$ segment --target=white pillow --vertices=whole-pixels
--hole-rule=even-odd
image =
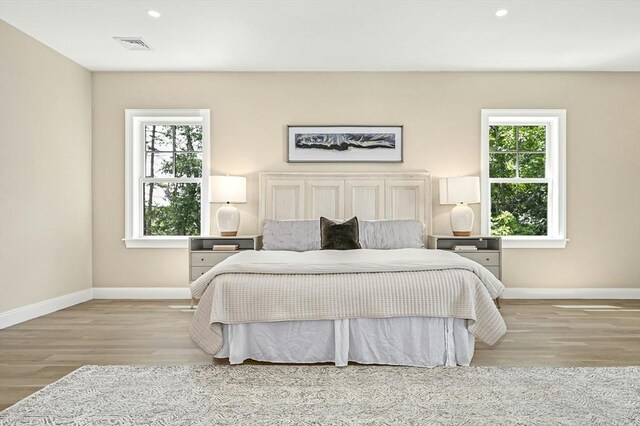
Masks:
[[[359,240],[363,249],[387,249],[410,248],[424,248],[424,227],[421,221],[414,220],[381,220],[377,221],[359,221]],[[263,226],[263,250],[272,250],[305,251],[319,250],[321,246],[320,225],[319,220],[284,220],[280,221],[270,220],[265,220]]]
[[[321,246],[320,227],[320,220],[272,220],[266,219],[263,224],[263,250],[311,251],[312,250],[320,250]]]
[[[360,242],[363,249],[389,249],[412,248],[424,248],[424,227],[421,221],[415,220],[380,220],[378,221],[361,221],[359,229]]]

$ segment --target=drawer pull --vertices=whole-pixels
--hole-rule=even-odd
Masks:
[[[204,262],[204,258],[200,258],[202,259],[200,260]]]

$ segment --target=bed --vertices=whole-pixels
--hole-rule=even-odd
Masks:
[[[201,299],[190,327],[191,338],[206,352],[218,358],[228,358],[232,365],[249,359],[278,363],[307,363],[330,362],[343,367],[349,362],[414,366],[469,365],[473,356],[475,339],[494,345],[506,333],[506,326],[493,301],[505,287],[482,266],[449,252],[425,249],[423,242],[430,225],[430,179],[428,173],[370,174],[296,174],[266,173],[260,176],[260,210],[264,250],[242,252],[223,261],[191,284],[192,295]],[[323,216],[341,219],[359,215],[362,250],[319,250],[318,219],[308,219]]]

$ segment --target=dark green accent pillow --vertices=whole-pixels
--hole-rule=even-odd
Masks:
[[[337,223],[323,217],[320,218],[321,242],[321,249],[326,250],[342,250],[361,249],[361,246],[359,242],[359,226],[357,216],[351,219],[342,223]]]

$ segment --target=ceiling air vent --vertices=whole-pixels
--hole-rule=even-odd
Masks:
[[[112,37],[128,50],[151,50],[150,46],[140,37]]]

